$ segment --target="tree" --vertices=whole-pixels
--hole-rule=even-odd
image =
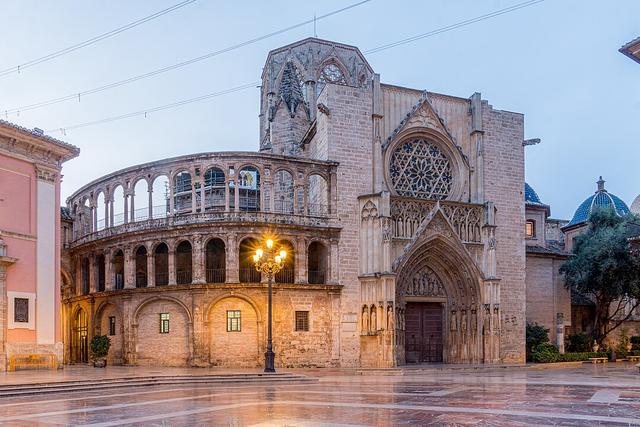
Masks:
[[[561,266],[560,271],[564,276],[567,289],[592,301],[595,305],[595,314],[592,338],[601,346],[609,333],[617,328],[630,317],[633,310],[640,305],[640,251],[632,249],[629,238],[640,235],[640,220],[634,215],[619,216],[611,209],[599,209],[593,211],[589,219],[590,223],[588,229],[574,240],[573,255]]]

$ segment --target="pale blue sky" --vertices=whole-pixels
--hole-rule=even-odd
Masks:
[[[636,0],[616,1],[550,0],[466,27],[367,56],[383,82],[466,97],[477,91],[496,108],[524,113],[526,138],[542,138],[542,144],[526,148],[526,177],[545,203],[551,204],[553,217],[570,218],[578,204],[596,189],[597,176],[604,175],[607,188],[629,204],[640,191],[639,143],[640,107],[640,65],[616,51],[621,45],[640,35],[640,2]],[[96,87],[211,52],[279,29],[355,2],[345,0],[314,2],[268,1],[229,2],[198,0],[192,4],[100,43],[13,75],[0,77],[0,111]],[[65,135],[51,134],[82,148],[81,156],[64,165],[63,198],[94,178],[131,165],[193,152],[258,149],[258,89],[254,88],[167,111],[69,131]],[[118,115],[258,81],[268,50],[314,34],[310,25],[187,67],[72,102],[8,116],[8,120],[29,127],[52,129]],[[175,0],[136,1],[4,0],[2,4],[3,24],[0,28],[0,69],[8,68],[89,38],[179,2]],[[318,36],[368,49],[512,5],[523,0],[391,1],[376,0],[318,23]]]

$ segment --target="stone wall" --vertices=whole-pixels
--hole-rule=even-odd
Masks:
[[[326,127],[326,136],[328,147],[328,159],[340,162],[337,172],[336,185],[338,189],[336,206],[338,218],[342,226],[338,248],[338,258],[339,282],[343,287],[341,298],[340,353],[341,366],[358,366],[360,349],[359,335],[357,326],[360,286],[358,278],[359,272],[359,195],[371,193],[373,184],[371,176],[373,158],[372,153],[372,92],[370,87],[356,88],[327,84],[317,100],[327,106],[330,111],[329,115],[323,114],[318,115],[318,128]]]
[[[497,275],[500,279],[501,341],[501,358],[503,362],[525,362],[525,311],[526,307],[525,278],[524,216],[524,150],[522,145],[524,138],[524,117],[520,114],[505,111],[495,110],[483,101],[484,157],[484,188],[485,200],[493,202],[496,208],[496,241]]]

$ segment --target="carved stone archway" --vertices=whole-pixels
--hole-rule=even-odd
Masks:
[[[439,304],[441,308],[442,350],[442,361],[446,363],[481,363],[484,357],[482,334],[484,310],[482,308],[481,284],[483,279],[481,272],[460,241],[441,211],[436,208],[420,227],[417,234],[393,266],[397,274],[396,283],[396,333],[399,339],[396,340],[396,364],[406,363],[406,350],[410,345],[404,336],[407,325],[406,312],[407,308],[417,303],[428,304]]]

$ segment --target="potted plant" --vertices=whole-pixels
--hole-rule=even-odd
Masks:
[[[90,346],[93,364],[94,367],[105,367],[107,363],[106,358],[111,344],[109,336],[104,335],[97,335],[92,338]]]

